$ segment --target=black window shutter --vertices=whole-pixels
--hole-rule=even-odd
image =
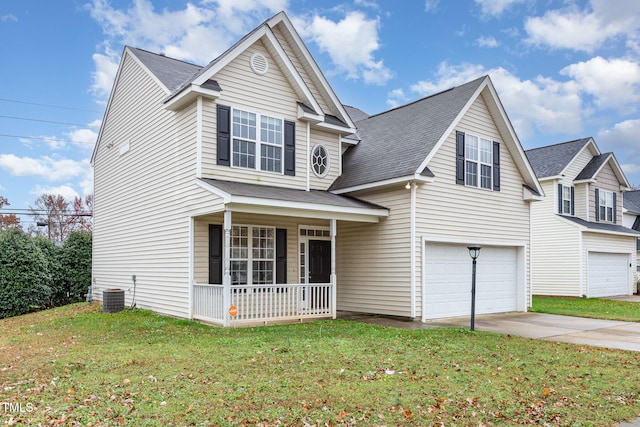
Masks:
[[[498,142],[494,141],[493,144],[493,191],[500,191],[500,146]]]
[[[223,244],[223,240],[222,225],[210,224],[209,227],[209,284],[222,284],[223,270],[222,266]]]
[[[571,215],[573,216],[575,215],[575,211],[574,202],[575,197],[574,192],[575,194],[574,187],[571,187]]]
[[[562,184],[558,184],[558,212],[559,214],[563,214],[563,186]]]
[[[598,221],[600,220],[599,215],[599,189],[595,189],[595,220]]]
[[[286,175],[295,176],[295,122],[285,121],[284,124],[284,174]]]
[[[613,195],[613,222],[616,223],[617,223],[617,193],[614,192]]]
[[[221,105],[217,105],[217,165],[230,166],[230,141],[231,121],[230,107]]]
[[[287,283],[287,229],[276,229],[276,242],[275,240],[276,248],[276,284],[283,284]]]
[[[464,132],[456,131],[456,184],[465,185],[465,136]]]

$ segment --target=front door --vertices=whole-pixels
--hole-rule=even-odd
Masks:
[[[331,279],[331,241],[323,240],[308,240],[309,253],[308,268],[308,280],[310,284],[329,284]],[[310,296],[310,300],[311,308],[325,308],[329,306],[329,301],[330,295],[328,287],[322,288],[317,288],[311,287]]]

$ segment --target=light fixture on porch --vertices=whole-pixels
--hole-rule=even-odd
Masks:
[[[472,278],[471,301],[471,317],[470,330],[473,331],[475,330],[475,305],[476,283],[476,261],[479,255],[482,246],[475,245],[467,247],[469,254],[472,259],[473,266],[472,269]]]
[[[408,181],[405,186],[405,189],[410,190],[411,188],[411,183],[412,182]]]

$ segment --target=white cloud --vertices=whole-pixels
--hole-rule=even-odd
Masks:
[[[66,137],[75,144],[76,144],[88,149],[93,149],[94,144],[97,140],[98,134],[96,131],[89,129],[75,129],[65,134]]]
[[[0,16],[0,21],[5,22],[9,22],[9,21],[13,22],[17,22],[18,20],[18,19],[15,15],[11,14],[7,14],[7,15]]]
[[[640,158],[640,145],[638,141],[640,133],[640,119],[633,119],[617,123],[612,128],[602,130],[598,135],[598,144],[602,144],[603,146],[616,147],[623,149],[629,149],[635,151]]]
[[[408,102],[410,99],[405,93],[403,89],[399,88],[400,89],[395,89],[388,93],[387,98],[387,103],[391,108],[395,108]]]
[[[84,177],[89,173],[93,173],[88,159],[79,161],[63,158],[54,158],[47,156],[42,156],[38,158],[24,157],[18,157],[13,154],[0,154],[0,167],[13,176],[36,176],[47,180],[51,182],[66,180],[77,177]]]
[[[491,48],[498,47],[499,43],[495,38],[491,36],[485,37],[486,36],[481,36],[476,40],[476,44],[481,47],[486,47]]]
[[[374,9],[379,9],[380,7],[378,3],[374,1],[360,0],[355,0],[354,3],[355,5],[363,7],[368,7]]]
[[[532,80],[522,80],[503,68],[485,69],[482,65],[465,63],[455,66],[442,62],[439,67],[434,81],[420,81],[410,86],[410,90],[421,96],[429,95],[467,82],[486,74],[490,76],[508,113],[516,131],[521,138],[525,138],[534,134],[536,130],[545,133],[573,133],[580,132],[582,128],[581,100],[577,86],[571,82],[561,82],[539,76]]]
[[[428,12],[435,12],[437,9],[439,5],[440,0],[425,0],[425,11]]]
[[[482,15],[487,16],[491,16],[495,17],[499,16],[510,7],[515,4],[523,2],[525,0],[475,0],[475,3],[480,6]]]
[[[588,52],[592,52],[607,41],[616,37],[628,38],[633,41],[638,37],[637,32],[640,27],[640,2],[621,0],[592,0],[588,8],[580,10],[574,6],[564,9],[550,10],[540,17],[530,17],[525,22],[525,29],[529,36],[527,40],[531,44],[541,46],[547,46],[553,49],[569,49]]]
[[[45,194],[59,195],[63,196],[65,200],[72,202],[76,198],[74,197],[79,197],[79,193],[69,185],[65,185],[45,187],[38,185],[30,193],[38,197],[39,196]]]
[[[335,72],[346,73],[348,78],[353,79],[361,78],[367,83],[382,85],[394,76],[392,71],[385,66],[383,61],[374,59],[374,52],[380,48],[378,31],[380,23],[378,19],[369,19],[361,12],[348,12],[342,20],[335,22],[322,16],[315,15],[308,20],[297,19],[297,28],[303,36],[312,39],[322,51],[328,54],[336,68]]]
[[[628,112],[630,108],[634,109],[640,100],[640,64],[629,60],[616,58],[608,60],[598,56],[587,61],[569,65],[560,71],[560,74],[572,77],[582,91],[593,96],[598,107],[622,110]]]
[[[33,147],[43,143],[47,145],[51,150],[58,150],[64,148],[66,145],[66,140],[61,139],[55,136],[49,136],[41,135],[39,136],[21,137],[19,139],[22,144],[30,148],[34,148]]]
[[[107,47],[104,54],[100,53],[94,53],[92,57],[94,63],[95,69],[92,74],[92,81],[91,92],[99,99],[105,99],[109,96],[118,68],[119,57],[117,54]]]

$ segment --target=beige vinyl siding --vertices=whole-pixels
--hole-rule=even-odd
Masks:
[[[292,284],[300,283],[299,270],[299,226],[329,227],[329,221],[312,219],[301,219],[293,217],[260,215],[241,213],[232,213],[232,225],[238,225],[271,227],[287,230],[287,283]],[[209,215],[195,218],[194,259],[194,265],[195,281],[199,283],[208,283],[208,255],[209,251],[208,244],[208,224],[223,224],[222,212],[221,214]]]
[[[620,184],[608,162],[602,168],[596,177],[596,183],[590,186],[591,190],[589,194],[589,208],[592,221],[595,221],[595,208],[596,204],[595,197],[595,189],[610,191],[616,193],[616,223],[622,226],[622,209],[623,199],[622,194],[620,191]],[[605,222],[601,217],[599,222]]]
[[[578,228],[556,215],[558,195],[557,181],[547,181],[542,184],[546,197],[543,201],[532,204],[532,237],[531,242],[532,272],[531,277],[533,294],[542,295],[556,295],[581,296],[584,291],[580,285],[580,257],[579,253],[580,243],[580,232]]]
[[[310,189],[327,190],[339,175],[340,160],[339,155],[340,137],[337,135],[312,129],[310,145],[310,160],[314,147],[319,144],[323,145],[328,150],[330,158],[329,171],[325,177],[321,178],[315,175],[311,167],[311,162],[309,161],[308,166],[310,169]]]
[[[323,111],[317,113],[326,113],[331,114],[331,110],[328,108],[328,104],[323,98],[315,84],[311,80],[310,76],[313,71],[302,66],[303,62],[307,63],[303,58],[299,58],[297,52],[292,49],[294,42],[289,37],[285,37],[279,27],[274,27],[273,31],[278,41],[307,86],[318,104],[319,104]]]
[[[590,162],[593,157],[592,152],[588,148],[582,150],[566,168],[563,174],[566,178],[567,185],[573,181],[582,171],[586,165]]]
[[[343,310],[410,317],[410,191],[406,190],[403,184],[388,190],[380,190],[374,193],[363,193],[355,195],[364,200],[390,208],[390,217],[382,218],[378,224],[362,224],[339,221],[337,235],[337,309]]]
[[[164,110],[161,101],[167,96],[128,53],[123,58],[119,78],[113,91],[94,162],[95,190],[93,250],[93,281],[96,298],[100,301],[103,289],[121,288],[126,290],[127,305],[131,302],[133,288],[132,275],[137,277],[136,301],[138,307],[152,309],[162,313],[184,317],[188,316],[190,219],[188,213],[192,209],[200,207],[204,209],[214,198],[195,184],[196,146],[195,105],[176,113]],[[120,156],[118,147],[127,140],[130,145],[129,151]]]
[[[503,139],[496,127],[484,101],[479,97],[446,140],[430,162],[428,166],[435,176],[435,182],[419,185],[417,192],[416,215],[416,253],[417,307],[419,315],[421,305],[420,286],[422,274],[421,267],[422,260],[421,239],[473,244],[488,242],[507,245],[522,244],[528,253],[529,231],[529,204],[523,200],[523,180]],[[456,148],[455,131],[461,131],[500,142],[501,190],[496,191],[456,185]],[[528,264],[525,276],[528,290]]]
[[[575,216],[584,220],[588,221],[594,218],[593,213],[588,210],[588,204],[589,200],[588,193],[591,186],[587,183],[575,185],[574,200]]]
[[[623,253],[628,254],[630,266],[629,269],[629,293],[631,294],[634,290],[632,281],[634,277],[635,267],[637,263],[636,238],[632,236],[623,236],[599,233],[583,232],[583,250],[581,255],[583,258],[583,275],[586,283],[588,272],[588,260],[589,252]]]

